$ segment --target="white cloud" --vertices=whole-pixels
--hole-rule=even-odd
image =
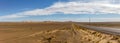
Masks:
[[[18,13],[8,15],[4,16],[1,16],[0,18],[8,18],[6,19],[11,18],[17,18],[30,16],[45,15],[49,15],[61,13],[66,14],[120,14],[120,6],[119,2],[118,4],[119,0],[113,0],[115,1],[111,0],[93,0],[87,1],[89,0],[82,1],[84,0],[80,0],[78,1],[63,2],[58,2],[46,8],[42,9],[35,9],[30,11],[26,11]]]
[[[5,16],[0,16],[0,19],[6,19],[15,18],[19,18],[24,17],[26,16],[16,15],[7,15]]]

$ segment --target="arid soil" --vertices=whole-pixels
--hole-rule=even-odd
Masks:
[[[8,30],[1,29],[0,31],[3,31],[1,32],[0,33],[1,34],[0,38],[2,38],[0,42],[1,43],[120,43],[120,36],[116,35],[113,35],[99,32],[92,30],[90,30],[84,27],[82,27],[72,23],[43,23],[45,24],[41,23],[43,24],[39,23],[32,23],[31,25],[28,23],[27,25],[25,22],[24,26],[21,26],[24,24],[20,25],[22,24],[16,24],[19,26],[14,25],[15,26],[11,26],[6,29]],[[29,26],[33,27],[34,28],[30,29],[27,26]],[[24,27],[20,29],[21,28],[17,28],[17,27],[20,27],[18,26]],[[15,28],[16,26],[16,28],[16,29],[8,29],[9,28]],[[29,29],[24,29],[26,28],[25,27],[27,27]],[[37,27],[37,29],[33,29],[36,27]],[[3,28],[2,26],[1,28]],[[35,25],[37,26],[34,26]]]

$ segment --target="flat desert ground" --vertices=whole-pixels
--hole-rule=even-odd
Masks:
[[[77,23],[67,22],[1,22],[0,25],[0,43],[120,43],[120,36],[118,35],[114,35],[101,32],[100,32],[93,30],[87,29],[89,28],[82,27],[78,25],[77,24]],[[89,24],[87,23],[78,23],[79,24]],[[92,24],[95,25],[97,24]]]

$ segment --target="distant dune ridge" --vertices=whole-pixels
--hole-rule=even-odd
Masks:
[[[47,23],[47,26],[46,23],[45,22],[46,27],[47,27],[48,24],[48,26],[53,25],[51,28],[56,26],[60,26],[61,24],[61,29],[60,27],[55,29],[49,30],[47,30],[35,32],[31,34],[20,37],[16,37],[15,39],[8,40],[3,42],[1,41],[3,43],[120,43],[120,36],[108,34],[103,33],[92,30],[90,30],[84,27],[79,26],[75,24],[67,23],[69,25],[65,26],[62,26],[62,23],[58,24],[60,23],[49,23],[51,24]],[[66,24],[64,23],[63,23],[64,25]],[[43,23],[42,25],[44,25]]]

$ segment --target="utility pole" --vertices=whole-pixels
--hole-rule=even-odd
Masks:
[[[91,22],[91,18],[89,16],[89,25],[92,25],[90,24]]]

